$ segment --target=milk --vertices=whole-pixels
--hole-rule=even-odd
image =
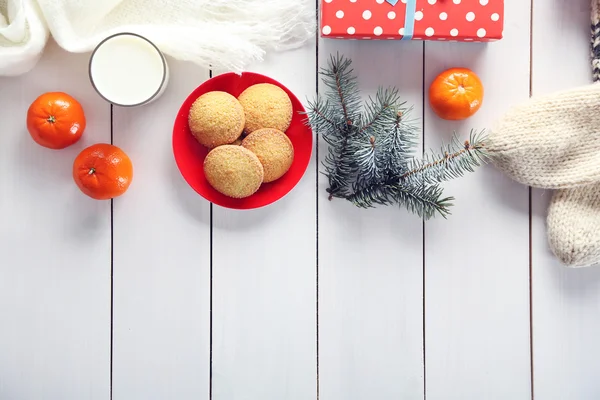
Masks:
[[[163,92],[168,80],[168,67],[165,59],[161,52],[150,42],[144,38],[133,34],[125,33],[115,35],[106,39],[97,46],[90,60],[90,79],[97,92],[108,101],[116,105],[131,106],[149,103],[159,97]]]

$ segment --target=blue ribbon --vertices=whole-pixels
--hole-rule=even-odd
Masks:
[[[412,40],[414,34],[415,16],[416,12],[417,0],[407,0],[406,5],[406,14],[405,19],[404,34],[401,40]],[[398,2],[399,0],[385,0],[394,7]]]

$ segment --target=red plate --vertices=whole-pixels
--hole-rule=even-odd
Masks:
[[[268,77],[254,73],[247,72],[240,75],[231,72],[211,78],[192,92],[183,104],[175,120],[173,135],[173,151],[178,168],[186,181],[194,190],[207,200],[224,207],[236,209],[251,209],[266,206],[280,199],[290,192],[301,179],[307,168],[312,154],[313,140],[312,130],[305,123],[306,115],[301,115],[305,110],[301,103],[292,92],[280,83]],[[276,181],[263,184],[259,190],[251,196],[243,199],[236,199],[230,198],[218,192],[209,184],[204,175],[203,164],[205,158],[208,153],[208,149],[198,143],[189,130],[188,121],[189,111],[194,101],[201,95],[210,91],[226,91],[237,98],[247,87],[260,83],[268,83],[276,85],[285,90],[292,102],[293,108],[293,116],[290,127],[286,132],[294,147],[295,154],[293,164],[285,175]]]

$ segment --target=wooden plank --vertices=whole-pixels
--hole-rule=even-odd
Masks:
[[[316,397],[316,237],[315,164],[313,160],[301,181],[287,196],[275,203],[261,209],[240,211],[213,206],[213,400],[248,399],[275,399],[304,400]],[[285,85],[304,103],[307,97],[313,97],[315,92],[315,41],[297,50],[272,55],[262,64],[250,67],[246,70],[270,76]]]
[[[407,211],[393,206],[366,210],[360,209],[343,200],[328,201],[327,178],[320,175],[318,188],[319,212],[319,328],[320,392],[322,400],[405,399],[423,399],[423,333],[422,306],[423,302],[422,221]],[[422,72],[423,46],[420,42],[325,40],[319,43],[319,65],[325,68],[330,56],[338,53],[352,59],[363,97],[374,96],[379,86],[395,86],[400,89],[402,99],[414,107],[412,116],[421,124],[422,106]],[[326,144],[321,138],[319,156],[322,163],[327,151]],[[324,91],[325,87],[321,83],[319,90]]]
[[[110,391],[110,203],[92,200],[80,192],[72,178],[72,164],[79,151],[97,141],[110,141],[110,108],[93,91],[87,76],[87,55],[66,54],[54,42],[50,42],[40,62],[31,72],[18,77],[0,78],[0,108],[2,112],[2,132],[0,136],[0,228],[0,312],[0,398],[24,400],[51,399],[77,400],[108,399]],[[50,150],[37,145],[26,131],[26,115],[29,105],[41,94],[49,91],[63,91],[75,97],[82,105],[86,114],[87,127],[81,140],[66,150]]]
[[[210,337],[210,205],[190,188],[181,176],[175,164],[171,146],[173,122],[182,103],[192,91],[209,77],[209,71],[192,64],[169,59],[171,80],[163,96],[149,105],[137,108],[113,108],[114,143],[128,153],[134,165],[134,179],[127,193],[114,201],[114,322],[113,391],[115,400],[150,399],[209,399]]]
[[[535,398],[540,400],[563,399],[597,400],[600,390],[600,384],[595,373],[600,366],[600,345],[597,340],[600,330],[600,322],[598,318],[600,299],[600,269],[596,267],[577,270],[568,269],[562,266],[552,254],[547,244],[546,225],[547,207],[554,192],[535,189],[532,198],[532,281],[533,355]],[[589,27],[590,23],[589,0],[535,0],[534,5],[533,34],[533,95],[540,95],[591,83],[591,66],[589,60]]]
[[[528,205],[528,188],[514,182],[489,165],[475,173],[445,185],[446,193],[456,197],[453,213],[447,220],[437,219],[426,224],[425,241],[426,286],[425,331],[427,399],[527,399],[531,397],[530,364]],[[505,36],[501,41],[487,44],[426,42],[425,91],[438,73],[450,67],[467,67],[476,72],[482,80],[486,91],[483,105],[479,112],[467,120],[452,123],[439,118],[426,106],[425,134],[426,148],[437,149],[442,142],[448,143],[454,130],[465,140],[471,129],[485,129],[510,106],[528,98],[530,73],[530,1],[505,1]],[[482,19],[491,16],[477,15]]]

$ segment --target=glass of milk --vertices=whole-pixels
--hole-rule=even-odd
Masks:
[[[163,92],[167,84],[169,76],[168,66],[165,58],[161,51],[150,41],[142,36],[132,33],[117,33],[106,38],[96,46],[91,56],[89,64],[89,72],[91,83],[100,96],[109,102],[117,106],[130,107],[148,104],[158,98]]]

